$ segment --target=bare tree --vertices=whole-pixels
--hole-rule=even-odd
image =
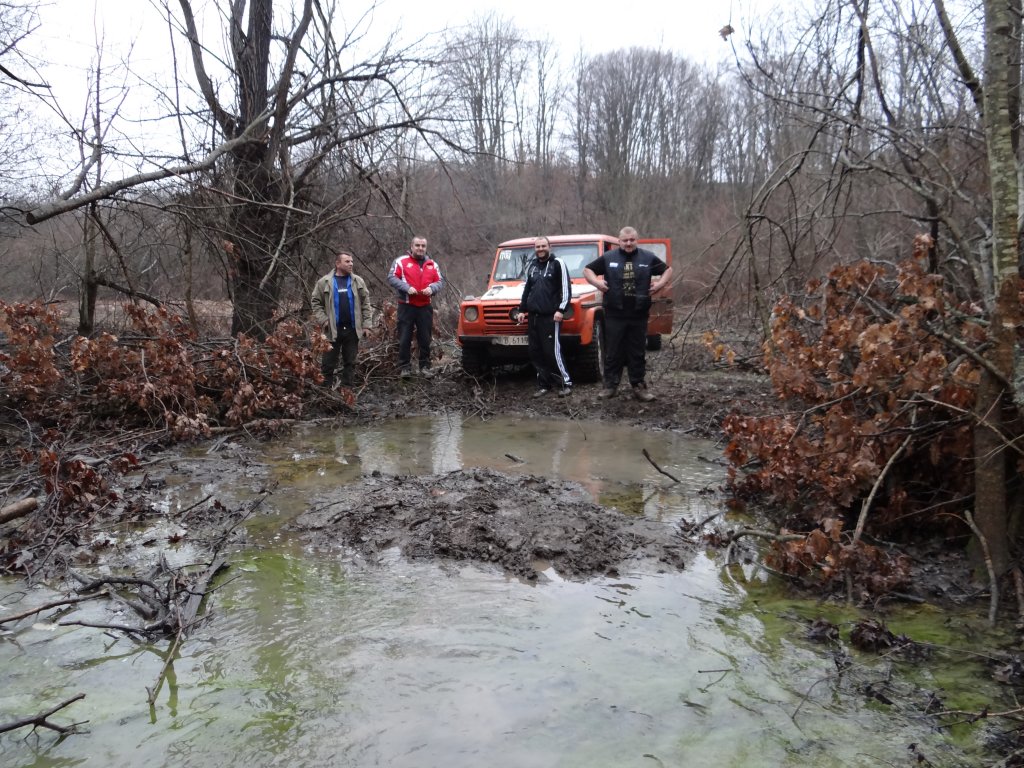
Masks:
[[[295,242],[292,233],[305,210],[297,205],[309,180],[334,149],[382,131],[416,127],[418,118],[405,110],[400,100],[398,116],[383,123],[367,107],[398,95],[401,60],[394,56],[343,68],[341,49],[333,35],[331,19],[320,3],[302,0],[287,28],[274,31],[272,0],[232,3],[225,13],[229,37],[228,66],[234,89],[234,104],[225,103],[207,69],[205,46],[199,36],[190,0],[179,0],[199,89],[224,140],[235,141],[248,136],[228,153],[230,187],[225,190],[229,200],[232,266],[233,332],[264,334],[278,299],[282,266],[290,262]],[[280,50],[272,55],[272,43],[279,40]],[[308,150],[302,157],[295,155],[300,146]]]
[[[206,239],[221,244],[233,307],[232,332],[262,335],[268,332],[280,297],[281,280],[298,261],[303,235],[314,216],[309,206],[317,202],[306,196],[321,169],[374,136],[426,129],[426,114],[419,109],[416,90],[405,81],[417,73],[414,62],[386,47],[375,59],[359,60],[350,53],[351,39],[335,37],[334,4],[309,0],[297,0],[277,18],[273,0],[222,0],[212,6],[221,15],[226,35],[224,54],[216,55],[218,40],[202,39],[191,0],[163,6],[170,28],[184,37],[201,110],[194,109],[182,75],[178,75],[170,116],[180,127],[183,154],[171,161],[150,155],[141,159],[151,168],[37,205],[27,216],[31,224],[95,202],[114,199],[139,200],[133,190],[167,180],[202,177],[201,187],[216,203],[212,208],[204,201],[203,217],[190,210],[194,222],[215,230]],[[187,190],[177,182],[167,189],[180,195]],[[351,161],[360,150],[346,154]]]
[[[575,140],[581,177],[595,176],[598,215],[618,221],[630,221],[648,231],[654,222],[674,218],[667,212],[679,203],[682,188],[708,176],[720,125],[717,113],[704,111],[719,87],[716,78],[704,78],[701,69],[671,52],[634,48],[627,51],[608,52],[580,62],[577,70]]]
[[[514,138],[523,132],[523,86],[528,70],[528,47],[522,35],[510,20],[491,14],[476,19],[466,30],[449,37],[446,47],[444,75],[449,94],[449,108],[454,128],[453,135],[459,145],[472,153],[481,184],[481,192],[487,200],[494,200],[498,191],[498,180],[503,164],[514,157]]]

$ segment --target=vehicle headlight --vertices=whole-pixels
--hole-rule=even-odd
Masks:
[[[465,309],[464,314],[465,319],[469,322],[474,322],[478,320],[479,314],[478,308],[474,306],[470,306]]]

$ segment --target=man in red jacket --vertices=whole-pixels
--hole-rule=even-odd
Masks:
[[[427,238],[417,236],[412,239],[409,251],[395,260],[388,275],[388,282],[396,291],[398,306],[397,325],[399,346],[398,363],[401,375],[404,379],[411,375],[411,344],[414,331],[416,336],[419,353],[419,368],[422,375],[430,376],[431,361],[430,354],[433,320],[432,296],[440,292],[444,283],[439,266],[427,254]]]

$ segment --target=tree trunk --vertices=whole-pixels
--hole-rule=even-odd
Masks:
[[[95,325],[95,308],[98,288],[96,280],[95,268],[97,236],[95,230],[96,225],[91,216],[87,215],[84,220],[83,234],[85,259],[82,272],[79,300],[79,319],[77,331],[78,335],[88,337],[92,335]]]
[[[1006,423],[1004,409],[1013,407],[1007,383],[1013,380],[1017,328],[1021,315],[1018,298],[1019,276],[1018,189],[1015,135],[1019,108],[1014,92],[1020,81],[1020,0],[985,0],[985,61],[984,118],[992,199],[992,249],[995,302],[990,330],[992,347],[987,357],[994,370],[982,370],[976,406],[977,424],[975,431],[975,519],[981,535],[985,538],[996,573],[1001,575],[1009,567],[1010,553],[1008,531],[1010,505],[1007,487]]]
[[[236,261],[232,277],[233,314],[232,321],[232,335],[245,334],[262,340],[272,331],[273,317],[278,304],[281,266],[278,262],[278,251],[282,244],[284,217],[274,205],[281,201],[281,191],[270,162],[264,158],[266,147],[260,145],[244,148],[236,160],[235,195],[248,201],[238,209],[230,227],[236,238]]]

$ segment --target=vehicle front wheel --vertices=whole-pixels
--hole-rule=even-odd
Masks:
[[[602,381],[603,375],[605,351],[604,346],[604,330],[601,318],[595,318],[591,343],[580,348],[576,361],[575,379],[581,383],[592,383]]]
[[[652,335],[648,335],[646,341],[646,349],[649,351],[657,351],[662,349],[662,336],[659,334],[654,334]]]
[[[479,346],[464,346],[462,349],[461,361],[463,370],[467,375],[475,377],[486,374],[490,368],[490,361],[487,349]]]

